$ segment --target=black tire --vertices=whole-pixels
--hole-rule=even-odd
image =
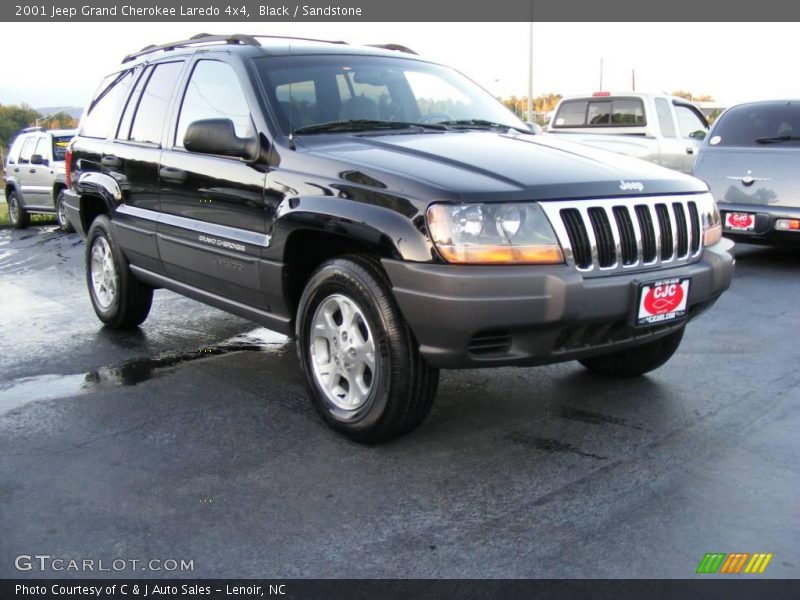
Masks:
[[[70,233],[74,231],[74,228],[69,220],[64,203],[64,189],[60,189],[57,195],[55,204],[57,224],[58,224],[60,230],[65,233]]]
[[[30,222],[30,216],[22,207],[19,201],[16,191],[13,190],[9,192],[7,199],[10,225],[16,229],[23,229],[29,226]]]
[[[128,262],[113,236],[110,221],[106,215],[100,215],[93,222],[87,235],[85,256],[87,285],[93,307],[99,319],[108,327],[114,329],[128,329],[136,327],[145,320],[151,308],[153,291],[152,287],[136,279],[130,271]],[[93,254],[96,247],[106,251],[114,270],[108,281],[113,283],[114,293],[102,298],[93,281]]]
[[[621,378],[635,377],[659,368],[671,358],[679,346],[683,336],[685,327],[683,327],[677,331],[645,344],[609,354],[578,360],[584,367],[600,375]]]
[[[297,316],[297,346],[299,358],[312,401],[322,418],[335,430],[354,440],[364,443],[381,443],[410,432],[423,422],[431,409],[438,385],[439,370],[428,365],[419,352],[417,343],[402,316],[392,295],[390,284],[378,261],[367,256],[349,255],[326,262],[317,269],[308,281],[300,301]],[[314,370],[322,368],[314,361],[311,336],[314,319],[323,303],[342,297],[354,304],[368,327],[367,331],[374,342],[375,372],[370,374],[370,388],[361,405],[351,410],[342,409],[330,399]],[[362,371],[362,379],[366,379],[366,371]],[[328,367],[333,366],[328,355]]]

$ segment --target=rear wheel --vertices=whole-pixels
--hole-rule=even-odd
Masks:
[[[89,230],[86,243],[86,276],[91,302],[98,317],[106,326],[116,329],[124,329],[136,327],[145,320],[151,307],[153,291],[152,287],[137,280],[130,271],[127,260],[114,239],[108,216],[101,215],[94,220]]]
[[[298,310],[297,325],[298,354],[312,400],[323,419],[335,430],[357,441],[368,443],[383,442],[412,431],[424,421],[432,406],[438,383],[438,370],[428,365],[419,353],[416,341],[396,305],[387,279],[377,261],[363,256],[347,256],[326,262],[312,275],[303,293]]]
[[[9,218],[10,224],[16,229],[22,229],[27,227],[30,223],[30,216],[21,206],[16,191],[9,191],[8,198],[7,198]]]
[[[677,331],[645,344],[608,354],[584,359],[578,361],[586,368],[594,372],[605,376],[622,378],[635,377],[659,368],[669,360],[680,345],[685,328],[683,327]]]
[[[56,211],[57,223],[61,231],[67,234],[75,230],[69,220],[68,214],[64,202],[65,198],[64,189],[58,191],[58,194],[56,200]]]

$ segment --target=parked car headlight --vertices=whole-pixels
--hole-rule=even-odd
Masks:
[[[451,263],[470,264],[557,264],[565,262],[563,253],[552,228],[541,207],[536,203],[503,203],[499,204],[435,204],[430,206],[427,212],[428,228],[434,244],[444,259]]]
[[[709,246],[719,241],[722,236],[722,229],[720,213],[716,202],[711,194],[706,194],[699,197],[697,203],[703,234],[704,246]]]

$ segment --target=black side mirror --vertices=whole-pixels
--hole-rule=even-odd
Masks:
[[[707,132],[704,130],[697,130],[689,134],[689,139],[701,140],[705,139]]]
[[[48,160],[44,159],[42,155],[39,154],[35,154],[31,156],[30,163],[34,165],[48,165]]]
[[[258,155],[258,139],[254,137],[250,138],[237,138],[233,122],[229,119],[208,119],[192,122],[188,127],[183,142],[184,148],[189,152],[212,154],[242,158],[253,161]]]

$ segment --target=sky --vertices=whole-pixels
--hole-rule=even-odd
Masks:
[[[459,69],[496,96],[527,95],[529,24],[525,23],[173,23],[0,23],[0,51],[5,58],[0,76],[0,104],[26,103],[34,107],[59,106],[84,106],[102,77],[119,64],[123,56],[148,44],[184,39],[199,32],[290,35],[340,40],[358,44],[394,42],[408,46],[425,57]],[[533,96],[549,93],[582,94],[600,89],[600,58],[603,63],[603,89],[613,91],[631,90],[631,72],[635,70],[636,90],[650,92],[670,92],[680,89],[710,95],[724,107],[747,100],[800,97],[800,80],[791,64],[796,56],[797,23],[535,23],[534,28]]]

